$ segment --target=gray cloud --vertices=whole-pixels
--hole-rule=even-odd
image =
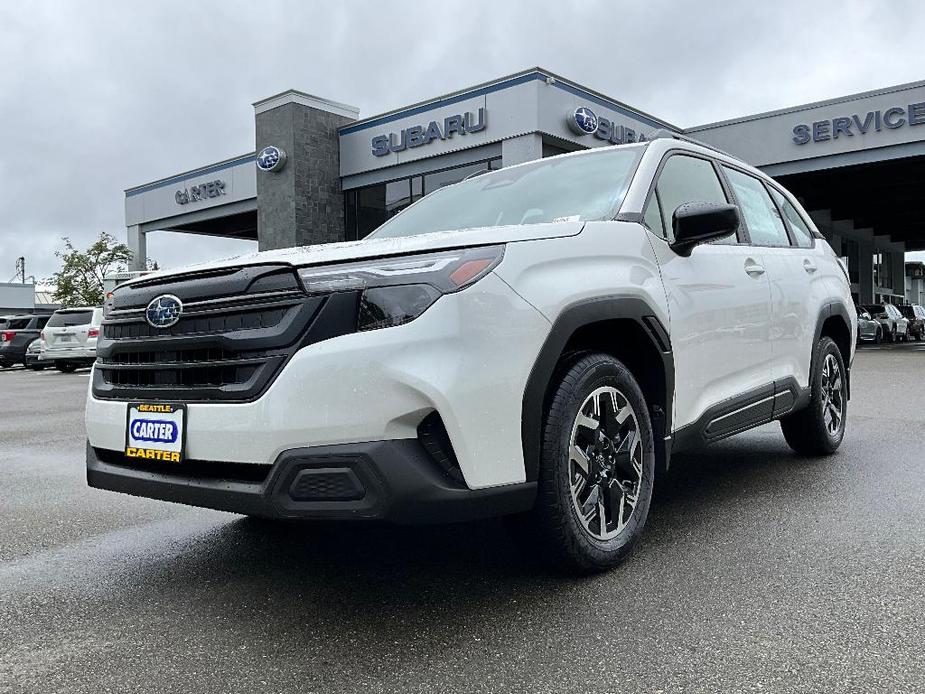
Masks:
[[[12,275],[15,256],[26,255],[31,272],[42,278],[56,269],[54,251],[63,235],[83,244],[103,229],[123,238],[123,188],[252,150],[253,101],[292,87],[359,106],[364,117],[538,64],[684,127],[701,123],[923,78],[925,6],[916,2],[841,2],[836,13],[812,11],[805,2],[739,3],[703,0],[697,3],[534,0],[515,4],[471,0],[463,4],[415,5],[393,2],[224,2],[220,7],[186,2],[4,3],[0,9],[0,108],[5,144],[0,161],[0,282]],[[149,254],[168,266],[247,250],[250,244],[159,233],[149,238]]]

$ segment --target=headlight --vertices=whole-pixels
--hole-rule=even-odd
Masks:
[[[359,331],[401,325],[418,317],[442,295],[458,291],[474,283],[490,272],[503,257],[503,246],[492,246],[371,260],[332,266],[301,267],[298,272],[306,292],[311,295],[348,291],[361,291],[357,327]]]

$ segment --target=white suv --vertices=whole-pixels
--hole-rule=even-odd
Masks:
[[[46,364],[52,364],[61,372],[72,372],[79,367],[92,365],[96,358],[96,346],[102,320],[102,308],[86,307],[76,307],[57,310],[49,319],[40,336],[40,361]]]
[[[484,174],[431,193],[361,241],[275,251],[132,281],[115,290],[103,327],[86,410],[88,479],[91,486],[252,515],[312,519],[382,519],[411,523],[514,514],[546,555],[585,570],[605,569],[625,556],[645,524],[655,481],[668,469],[672,454],[779,419],[790,447],[807,456],[833,453],[844,435],[857,321],[847,278],[837,258],[794,198],[770,178],[728,155],[680,138],[663,136],[648,142],[558,156]]]

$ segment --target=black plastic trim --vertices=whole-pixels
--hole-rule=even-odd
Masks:
[[[810,388],[801,388],[794,377],[787,377],[730,398],[710,407],[694,422],[674,431],[674,451],[695,449],[770,422],[808,405],[811,392]]]
[[[833,301],[824,305],[820,312],[815,329],[810,366],[810,388],[814,383],[814,376],[819,356],[815,347],[821,337],[823,326],[826,320],[834,316],[840,317],[844,323],[850,337],[851,334],[851,322],[847,307],[843,302]],[[841,355],[845,363],[846,375],[846,387],[848,399],[850,400],[851,390],[851,383],[850,372],[853,358],[850,352],[850,343],[849,345],[849,353]]]
[[[229,472],[229,478],[186,473],[186,463],[166,464],[159,470],[150,464],[142,467],[120,462],[120,452],[99,450],[87,445],[87,480],[91,487],[243,514],[285,519],[382,520],[404,524],[452,522],[523,512],[531,508],[535,500],[536,482],[529,482],[473,490],[449,480],[435,465],[418,440],[408,439],[291,449],[281,454],[263,477],[254,474],[254,479],[235,479],[231,476],[242,464],[192,462],[191,472],[207,466],[220,471],[225,464]],[[356,493],[343,495],[350,498],[306,500],[298,489],[300,478],[307,471],[321,471],[329,475],[336,472],[355,482]],[[255,465],[244,465],[249,471]]]
[[[538,480],[544,410],[551,380],[570,338],[583,326],[599,322],[620,319],[630,319],[639,324],[661,356],[666,391],[665,396],[666,405],[663,412],[652,412],[653,428],[655,433],[657,463],[666,471],[670,462],[671,444],[671,414],[673,410],[674,386],[674,361],[668,333],[655,316],[655,311],[643,300],[637,297],[610,296],[596,298],[574,303],[563,310],[554,323],[534,363],[524,391],[522,409],[522,440],[526,478],[530,482]]]

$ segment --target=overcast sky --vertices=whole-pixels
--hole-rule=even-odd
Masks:
[[[925,4],[919,1],[811,3],[698,1],[693,2],[530,0],[526,2],[304,2],[76,2],[0,3],[0,115],[4,145],[0,160],[0,283],[13,276],[16,256],[27,256],[28,272],[42,279],[58,268],[54,253],[64,235],[82,246],[104,229],[125,241],[123,189],[141,183],[254,150],[253,102],[291,87],[360,107],[361,118],[538,65],[683,127],[925,78]],[[149,234],[148,254],[165,267],[251,250],[253,244],[177,234]]]

